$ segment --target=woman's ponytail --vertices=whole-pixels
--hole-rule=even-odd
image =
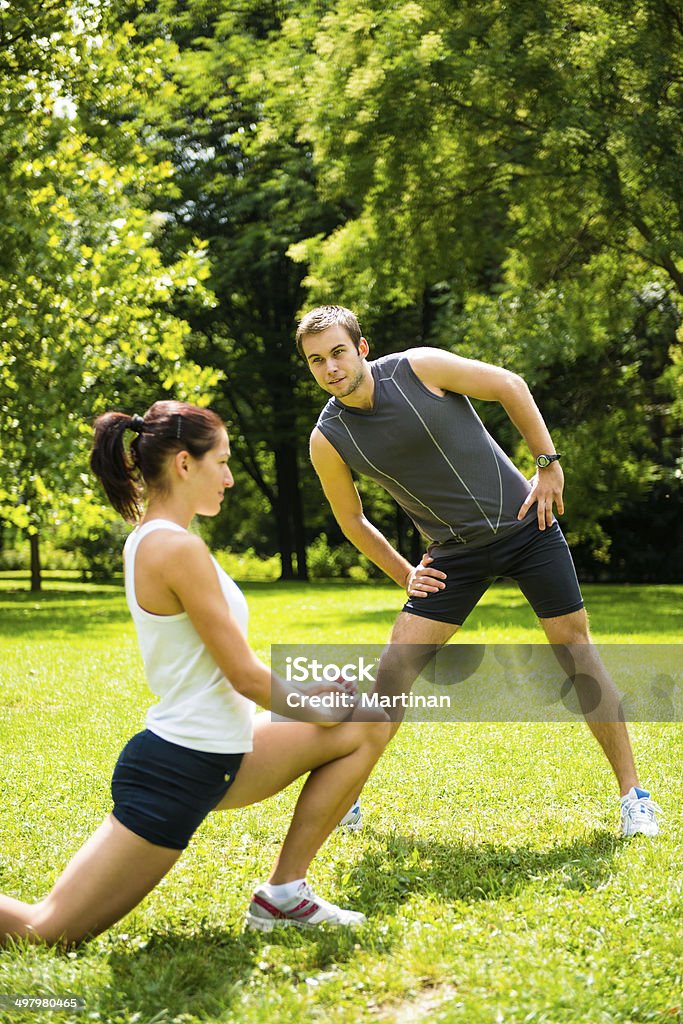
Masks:
[[[143,482],[132,449],[125,450],[124,435],[129,428],[140,434],[144,422],[140,416],[132,416],[118,412],[107,412],[96,419],[94,423],[94,437],[90,460],[90,465],[93,472],[100,480],[113,508],[128,522],[136,522],[142,514]]]

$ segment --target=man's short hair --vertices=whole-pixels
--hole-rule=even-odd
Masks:
[[[304,336],[320,333],[337,324],[343,327],[349,335],[357,351],[362,336],[360,326],[356,315],[346,307],[334,305],[323,305],[315,308],[307,313],[300,322],[296,334],[296,344],[299,354],[303,356],[302,343]]]

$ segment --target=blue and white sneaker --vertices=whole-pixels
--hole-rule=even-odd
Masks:
[[[622,834],[626,837],[642,834],[651,837],[657,836],[660,830],[657,818],[657,813],[663,813],[661,807],[650,799],[650,792],[633,786],[626,795],[621,798],[621,820]]]
[[[358,799],[340,821],[337,827],[349,832],[359,831],[362,827],[362,811],[360,803],[360,799]]]

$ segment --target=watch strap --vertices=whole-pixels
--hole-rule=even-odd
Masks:
[[[536,458],[536,466],[540,469],[545,468],[552,463],[561,459],[563,455],[556,453],[541,453]]]

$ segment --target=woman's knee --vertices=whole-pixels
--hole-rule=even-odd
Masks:
[[[33,905],[28,912],[27,929],[26,936],[31,942],[42,943],[49,945],[56,945],[63,942],[74,942],[74,937],[69,935],[68,922],[60,918],[61,917],[50,904],[49,897]]]

